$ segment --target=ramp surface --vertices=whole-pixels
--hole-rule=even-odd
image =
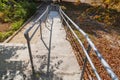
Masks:
[[[36,49],[37,49],[36,52],[38,52],[33,55],[36,56],[35,58],[34,56],[34,63],[36,66],[37,70],[43,72],[45,74],[49,75],[50,80],[52,79],[53,80],[79,80],[80,74],[80,68],[78,64],[69,41],[66,40],[66,33],[63,26],[61,22],[61,19],[58,13],[59,12],[51,11],[48,16],[48,18],[45,24],[45,25],[42,26],[43,31],[42,33],[42,37],[41,41],[38,41]],[[38,59],[36,59],[37,57],[38,55],[40,58]],[[44,57],[41,57],[39,56],[43,56]],[[45,78],[44,75],[43,78]],[[43,65],[44,63],[44,67]],[[41,65],[38,65],[39,64]]]
[[[37,79],[35,80],[79,80],[80,74],[80,68],[78,64],[69,41],[66,40],[66,33],[63,26],[61,22],[61,19],[58,12],[54,11],[51,11],[48,15],[47,20],[41,24],[42,26],[42,34],[36,38],[38,39],[33,43],[31,45],[33,60],[33,62],[35,69]],[[5,64],[0,66],[1,71],[0,72],[0,79],[5,80],[10,80],[8,79],[17,80],[31,80],[31,69],[29,55],[28,51],[27,46],[26,44],[5,44],[1,45],[0,43],[0,52],[2,52],[0,55],[0,63],[3,64]]]

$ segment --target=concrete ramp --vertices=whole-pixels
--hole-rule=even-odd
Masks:
[[[47,19],[44,23],[40,24],[42,25],[42,35],[40,35],[37,39],[36,43],[33,44],[32,42],[31,46],[33,59],[33,62],[35,70],[35,74],[34,74],[36,78],[35,80],[79,80],[80,76],[80,68],[76,59],[69,41],[66,40],[66,33],[63,26],[61,22],[61,18],[58,12],[54,11],[50,11],[50,12],[48,15]],[[32,72],[31,68],[29,55],[28,51],[27,44],[18,44],[10,43],[12,44],[6,43],[8,44],[0,44],[0,79],[3,80],[31,80]]]
[[[80,74],[80,68],[77,62],[76,58],[74,54],[71,46],[69,41],[66,40],[66,33],[63,26],[61,22],[61,19],[58,13],[59,12],[51,11],[48,16],[48,18],[45,23],[44,25],[43,23],[42,30],[43,28],[42,35],[42,39],[36,43],[36,52],[38,53],[33,54],[34,56],[34,65],[35,65],[38,72],[41,71],[40,74],[44,75],[40,78],[42,79],[45,78],[45,79],[47,78],[51,80],[79,80]],[[39,55],[39,59],[35,59],[38,58],[37,55],[38,57]]]

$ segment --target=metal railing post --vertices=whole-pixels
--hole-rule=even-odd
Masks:
[[[29,42],[29,37],[28,33],[26,34],[24,34],[26,38],[28,47],[29,54],[31,65],[33,75],[34,77],[35,72],[34,68],[32,55],[31,51],[30,40]]]
[[[81,76],[80,75],[80,80],[84,79],[83,78],[83,74],[84,76],[85,69],[87,65],[87,60],[88,62],[87,57],[85,57],[84,62],[82,69]],[[87,53],[89,54],[91,49],[90,45],[88,45]]]
[[[34,67],[32,54],[30,42],[33,37],[40,26],[40,34],[42,39],[42,32],[41,21],[43,20],[40,20],[44,17],[43,16],[46,17],[46,14],[48,14],[49,8],[51,6],[47,6],[46,10],[40,15],[42,16],[39,16],[39,18],[32,24],[33,25],[29,27],[24,33],[25,38],[26,38],[28,49],[30,60],[32,72],[33,78],[32,80],[35,80],[35,71]],[[31,29],[32,31],[32,29],[39,21],[39,24],[32,34],[30,36],[29,33]],[[45,19],[46,19],[47,18],[45,18]]]
[[[41,19],[39,23],[40,25],[40,30],[41,40],[42,38],[42,30],[41,21]]]

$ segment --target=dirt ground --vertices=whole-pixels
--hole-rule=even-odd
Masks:
[[[9,30],[10,28],[10,23],[0,23],[0,32],[5,32]]]
[[[101,22],[90,17],[92,16],[86,14],[85,15],[86,10],[90,7],[82,4],[82,6],[80,5],[76,7],[73,4],[72,7],[74,6],[75,9],[72,9],[65,4],[64,7],[65,5],[65,10],[68,16],[76,23],[80,26],[80,28],[84,30],[89,36],[97,48],[108,63],[111,67],[117,76],[120,77],[120,65],[119,67],[120,63],[120,28],[119,26],[115,27],[114,25],[109,25],[103,21],[104,22]],[[103,67],[100,63],[100,61],[95,57],[97,56],[92,54],[90,55],[94,63],[97,68],[99,73],[102,78],[102,79],[106,80],[110,80],[110,78],[107,74]],[[95,15],[91,17],[93,17],[99,14],[95,14]],[[111,23],[109,20],[107,21]],[[70,4],[69,5],[70,7]]]

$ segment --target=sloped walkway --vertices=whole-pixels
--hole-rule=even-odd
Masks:
[[[44,76],[42,77],[43,79],[46,73],[47,75],[48,73],[47,78],[49,74],[49,76],[50,80],[52,79],[53,80],[79,80],[80,74],[80,68],[78,64],[74,54],[72,48],[70,44],[66,39],[66,33],[63,26],[61,22],[60,16],[59,16],[58,12],[52,11],[51,11],[46,22],[46,25],[42,26],[43,30],[42,34],[42,38],[40,42],[39,40],[37,44],[36,42],[36,49],[35,47],[37,53],[33,54],[34,58],[34,64],[35,64],[38,71],[42,71],[44,74]],[[44,57],[39,57],[42,56]],[[38,58],[40,59],[35,59]]]
[[[37,74],[36,75],[37,80],[79,80],[80,74],[80,68],[78,64],[69,41],[66,40],[66,33],[63,26],[61,22],[61,19],[58,13],[59,12],[51,11],[49,14],[47,19],[45,23],[42,23],[42,36],[41,34],[38,38],[37,36],[38,41],[34,41],[37,43],[32,43],[31,46],[33,58],[33,63]],[[1,75],[3,80],[9,79],[18,80],[24,80],[24,79],[28,80],[30,78],[32,71],[31,73],[31,68],[30,64],[29,55],[27,48],[27,46],[25,43],[24,45],[20,44],[14,45],[16,44],[7,44],[6,46],[2,45],[0,45],[0,47],[5,47],[1,49],[2,54],[0,54],[0,55],[2,58],[0,61],[0,63],[4,64],[4,63],[6,64],[1,67],[0,65],[1,70],[2,69],[1,73],[4,72],[4,74],[0,74]],[[10,55],[7,55],[8,54]]]

